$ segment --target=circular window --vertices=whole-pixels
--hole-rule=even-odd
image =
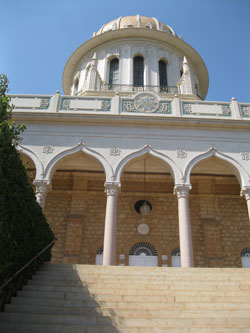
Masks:
[[[152,209],[152,206],[150,202],[146,200],[140,200],[135,203],[134,208],[136,211],[138,213],[142,215],[147,215],[148,212],[149,214]]]

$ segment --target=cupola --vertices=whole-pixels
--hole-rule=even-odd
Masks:
[[[132,16],[120,17],[104,25],[94,34],[92,38],[81,45],[70,57],[65,67],[63,75],[63,87],[65,94],[76,96],[103,94],[112,95],[116,93],[124,95],[130,95],[145,91],[172,96],[177,95],[185,95],[184,98],[205,99],[207,93],[209,80],[206,66],[199,54],[180,37],[179,38],[171,27],[153,18],[136,15]]]

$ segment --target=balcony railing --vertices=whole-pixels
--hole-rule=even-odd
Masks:
[[[101,91],[108,91],[127,92],[150,92],[163,93],[174,94],[178,94],[178,87],[176,86],[167,86],[163,87],[159,86],[151,85],[137,86],[125,84],[115,84],[111,85],[102,83],[101,87]]]

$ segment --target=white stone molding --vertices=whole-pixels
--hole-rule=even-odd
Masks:
[[[81,151],[93,157],[99,161],[103,168],[106,176],[107,181],[108,180],[112,179],[114,174],[112,166],[110,166],[108,162],[100,153],[89,148],[82,141],[75,146],[71,148],[65,150],[59,153],[53,157],[47,165],[45,169],[44,175],[44,179],[51,181],[54,172],[56,167],[56,164],[62,159],[67,156],[75,153],[79,151]]]
[[[184,183],[190,183],[190,175],[192,170],[198,162],[199,162],[210,157],[215,156],[222,160],[223,160],[229,164],[238,180],[240,184],[241,188],[250,184],[250,177],[248,173],[243,167],[240,163],[230,156],[227,155],[218,151],[215,147],[211,147],[208,151],[202,154],[200,154],[191,160],[187,165],[184,171]]]
[[[170,169],[170,172],[172,176],[175,183],[178,183],[182,178],[183,180],[183,176],[182,172],[176,163],[169,157],[155,150],[149,145],[148,144],[136,151],[127,155],[121,160],[120,160],[115,168],[115,174],[114,179],[120,183],[120,179],[122,172],[123,169],[127,163],[136,158],[144,155],[149,154],[155,157],[160,159],[161,161],[165,162]]]
[[[39,178],[44,176],[44,167],[37,154],[29,148],[26,147],[20,144],[17,146],[17,150],[25,155],[26,155],[32,160],[35,165],[36,171],[36,177],[34,178]]]
[[[36,188],[36,197],[37,201],[43,209],[45,206],[45,202],[47,193],[50,189],[50,185],[48,181],[40,180],[36,180],[33,182]]]

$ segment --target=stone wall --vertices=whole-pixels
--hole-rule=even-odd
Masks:
[[[193,175],[191,179],[192,189],[190,193],[190,208],[195,265],[199,267],[241,267],[240,253],[243,248],[250,247],[250,227],[245,199],[240,197],[240,187],[235,177],[229,176],[203,175]],[[105,178],[103,173],[77,172],[63,172],[57,171],[53,177],[52,190],[47,197],[45,211],[47,218],[52,224],[57,240],[53,253],[52,261],[59,263],[73,263],[94,264],[96,252],[103,244],[106,197],[104,190],[104,184]],[[138,242],[147,242],[153,245],[157,250],[159,267],[163,264],[171,265],[171,252],[179,247],[178,210],[177,196],[172,194],[174,185],[170,175],[164,174],[123,174],[121,181],[121,191],[118,202],[117,247],[117,263],[128,265],[128,254],[131,247]],[[152,209],[148,217],[144,217],[135,210],[134,205],[139,200],[146,200],[151,203]],[[147,235],[138,234],[137,228],[140,223],[146,223],[150,229]],[[120,259],[119,254],[124,254],[126,259]],[[162,255],[167,255],[168,260],[162,260]]]

